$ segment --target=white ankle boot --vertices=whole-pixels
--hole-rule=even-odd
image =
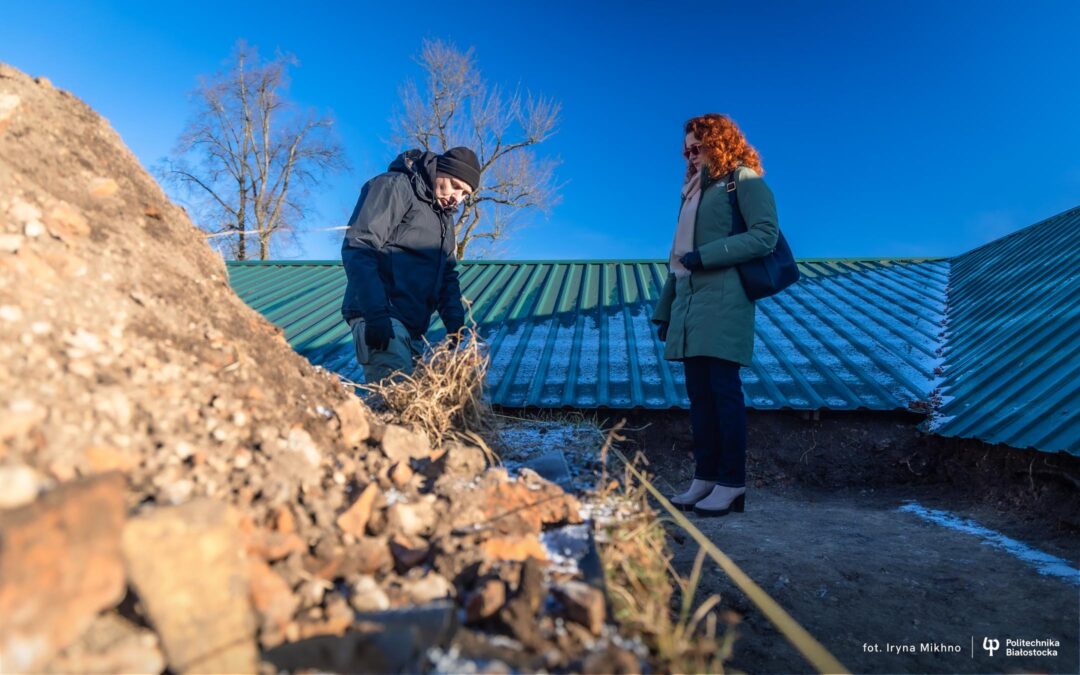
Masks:
[[[694,479],[689,489],[683,493],[674,496],[670,498],[671,503],[681,510],[687,511],[693,510],[695,504],[703,498],[710,494],[716,484],[711,481],[705,481]]]
[[[725,515],[731,512],[744,512],[746,487],[735,488],[720,485],[716,485],[708,496],[694,504],[693,511],[697,514],[708,517]]]

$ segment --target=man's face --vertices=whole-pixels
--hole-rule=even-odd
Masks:
[[[440,207],[445,210],[455,210],[471,193],[471,189],[467,183],[455,177],[442,173],[437,173],[435,180],[435,197]]]

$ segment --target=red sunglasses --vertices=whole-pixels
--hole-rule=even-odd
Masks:
[[[688,160],[691,156],[696,157],[701,153],[701,146],[700,142],[688,147],[683,149],[682,155]]]

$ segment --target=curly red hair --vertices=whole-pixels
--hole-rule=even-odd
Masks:
[[[760,175],[764,173],[759,154],[747,141],[745,137],[733,120],[722,114],[711,113],[690,119],[684,126],[684,134],[693,133],[701,144],[705,164],[711,177],[715,179],[726,175],[739,166],[748,166]],[[687,180],[696,172],[693,166],[688,160]]]

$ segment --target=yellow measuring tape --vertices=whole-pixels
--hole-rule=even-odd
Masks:
[[[754,603],[796,649],[821,673],[848,675],[849,671],[819,642],[800,625],[774,600],[698,529],[688,518],[675,508],[617,448],[609,448],[671,515],[676,523],[684,529],[720,566],[732,580]]]

